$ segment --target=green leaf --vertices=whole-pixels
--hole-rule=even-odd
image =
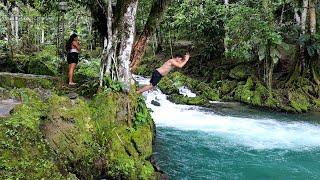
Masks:
[[[260,62],[261,61],[264,59],[265,59],[266,53],[265,55],[266,50],[265,52],[265,47],[260,47],[262,48],[259,48],[258,54]]]

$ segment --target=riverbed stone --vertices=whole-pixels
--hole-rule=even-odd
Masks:
[[[155,106],[160,106],[160,103],[158,101],[153,100],[152,99],[151,104]]]
[[[16,105],[20,104],[21,103],[13,99],[9,99],[3,100],[0,99],[0,118],[8,117],[10,116],[10,112],[13,110]]]

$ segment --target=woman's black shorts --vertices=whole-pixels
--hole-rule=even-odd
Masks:
[[[163,76],[160,74],[158,70],[154,70],[152,74],[152,76],[150,82],[153,86],[155,86],[159,83]]]
[[[69,53],[67,54],[67,58],[68,64],[76,63],[77,65],[79,61],[79,54],[75,52],[71,52],[73,53]]]

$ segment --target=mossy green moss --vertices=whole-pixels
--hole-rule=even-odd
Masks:
[[[175,86],[174,81],[173,81],[166,76],[167,77],[163,77],[159,84],[158,85],[158,86],[162,92],[169,95],[171,94],[175,94],[179,93],[179,89]]]
[[[42,103],[39,97],[34,93],[28,90],[23,90],[17,93],[22,94],[24,104],[17,106],[9,119],[0,121],[0,149],[1,153],[0,160],[0,179],[41,179],[43,178],[48,179],[62,179],[63,177],[58,168],[54,162],[53,153],[48,147],[39,130],[42,118],[46,111],[46,104]]]
[[[52,89],[59,86],[61,82],[60,81],[58,78],[54,78],[49,76],[41,76],[22,74],[4,73],[0,73],[0,86],[6,88],[39,88],[39,87],[47,89]]]
[[[0,178],[5,179],[9,178],[14,179],[19,178],[44,179],[74,179],[75,175],[81,179],[94,179],[105,172],[107,177],[113,179],[153,179],[158,176],[148,159],[152,154],[152,143],[154,136],[154,129],[153,122],[150,115],[146,108],[145,104],[142,104],[134,93],[125,94],[118,92],[111,92],[98,94],[91,104],[80,98],[72,100],[66,97],[53,94],[45,104],[34,90],[14,90],[14,92],[10,92],[11,96],[22,98],[23,104],[14,109],[12,116],[7,119],[2,119],[0,123],[0,148],[1,152],[0,161]],[[138,112],[148,119],[135,125],[136,117]]]
[[[250,76],[254,74],[254,70],[248,65],[242,64],[243,65],[239,65],[235,67],[229,72],[229,76],[234,79],[239,80],[244,80],[248,78]]]
[[[209,100],[215,101],[220,100],[219,93],[217,89],[212,89],[208,84],[201,82],[196,86],[197,93],[198,92],[197,94],[199,94],[205,97]]]
[[[175,94],[173,94],[168,97],[170,101],[171,101],[178,104],[196,105],[204,105],[209,102],[204,98],[200,96],[194,97],[189,97],[181,95]]]
[[[252,101],[251,100],[254,94],[254,93],[253,89],[254,85],[252,78],[248,78],[246,84],[242,85],[243,84],[239,84],[235,90],[235,94],[234,96],[237,101],[242,101],[240,102],[249,103],[249,105]]]
[[[289,98],[291,107],[293,107],[296,111],[301,113],[302,112],[307,112],[310,107],[310,103],[308,98],[302,90],[301,89],[296,91],[291,92],[287,93],[289,94]]]
[[[56,74],[56,72],[52,69],[47,66],[43,61],[36,59],[32,60],[30,60],[30,61],[26,63],[25,68],[24,66],[25,73],[30,74],[42,75],[46,75],[55,76]]]
[[[112,177],[116,177],[122,179],[152,179],[154,172],[154,170],[151,164],[147,159],[151,156],[152,152],[152,144],[151,144],[153,136],[149,128],[147,127],[140,127],[136,129],[128,129],[127,126],[117,126],[112,130],[112,134],[110,141],[110,145],[106,155],[108,160],[107,167],[107,174]]]
[[[219,90],[221,93],[221,95],[225,95],[229,93],[234,90],[237,85],[237,82],[236,81],[224,80],[220,82],[220,85]]]
[[[85,101],[80,99],[72,100],[66,97],[61,97],[54,94],[49,101],[50,105],[48,115],[48,120],[44,121],[42,131],[51,149],[57,154],[59,163],[63,168],[76,173],[79,177],[83,177],[91,179],[99,175],[99,171],[94,167],[94,163],[99,157],[98,150],[99,152],[100,146],[95,141],[93,136],[95,133],[94,124],[91,118],[91,112],[89,106]]]
[[[255,90],[252,97],[251,101],[253,105],[258,106],[262,106],[267,98],[268,98],[269,93],[266,87],[260,82],[256,82],[255,89]]]

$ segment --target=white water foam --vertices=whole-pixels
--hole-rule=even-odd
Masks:
[[[191,91],[191,90],[184,86],[183,86],[179,88],[179,93],[182,95],[189,97],[196,97],[196,94]]]
[[[219,115],[212,112],[207,112],[201,111],[201,108],[195,106],[181,105],[177,105],[167,100],[167,97],[160,90],[156,89],[143,94],[146,98],[147,106],[152,109],[152,116],[157,126],[176,128],[182,130],[193,130],[206,132],[211,135],[217,136],[226,140],[234,144],[238,144],[256,149],[306,149],[320,147],[320,126],[311,124],[306,122],[285,122],[272,119],[262,119],[244,118]],[[158,106],[155,106],[151,104],[152,99],[157,101],[162,105]],[[138,82],[144,82],[148,80],[142,77],[137,77]]]

